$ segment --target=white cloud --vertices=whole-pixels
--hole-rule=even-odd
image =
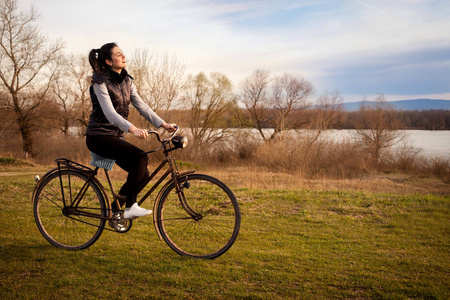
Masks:
[[[42,16],[43,31],[55,38],[62,37],[66,40],[68,52],[83,53],[106,42],[117,41],[127,54],[138,48],[147,48],[152,51],[174,54],[182,61],[186,62],[188,72],[211,71],[223,72],[237,84],[245,77],[258,68],[268,69],[275,73],[296,71],[310,78],[318,88],[339,89],[339,86],[332,86],[332,75],[337,69],[354,68],[363,61],[384,67],[389,58],[416,49],[422,51],[427,48],[450,46],[450,17],[450,5],[449,1],[403,0],[380,0],[376,1],[358,0],[335,1],[331,0],[277,1],[215,1],[211,0],[167,1],[100,1],[21,0],[22,7],[34,1]]]

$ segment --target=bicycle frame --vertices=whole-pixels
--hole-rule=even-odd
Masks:
[[[104,171],[112,196],[113,202],[110,199],[103,184],[95,177],[98,173],[99,167],[93,169],[67,159],[56,159],[57,167],[44,175],[40,182],[46,177],[58,171],[60,180],[61,190],[64,206],[64,210],[70,214],[100,219],[111,220],[113,216],[111,203],[114,203],[119,207],[119,199],[124,199],[124,197],[117,194],[114,190],[112,181],[106,168]],[[173,183],[175,184],[177,194],[181,205],[192,218],[198,220],[199,216],[189,205],[186,200],[183,192],[178,183],[179,180],[195,172],[194,170],[179,173],[175,160],[170,154],[170,152],[180,147],[171,147],[170,142],[176,131],[172,135],[170,139],[161,140],[157,131],[149,131],[149,133],[153,133],[157,135],[158,141],[163,144],[160,148],[146,152],[146,154],[155,152],[163,149],[165,156],[164,160],[157,166],[153,172],[140,188],[139,193],[143,191],[147,186],[163,168],[167,164],[169,167],[153,186],[146,192],[138,202],[139,205],[146,201],[150,196],[164,181],[170,174],[171,177],[160,190],[154,201],[153,211],[156,211],[162,195],[169,185]],[[97,185],[106,201],[107,207],[107,212],[106,216],[84,211],[78,206],[88,188],[90,181]],[[77,194],[73,200],[70,192],[71,199],[66,199],[61,175],[62,169],[73,169],[84,173],[87,177],[86,181]],[[154,226],[160,239],[162,239],[161,233],[156,225],[156,213],[153,217]],[[71,183],[69,177],[69,189],[71,192]],[[39,183],[35,187],[36,192],[40,184]]]
[[[169,167],[166,171],[138,202],[139,206],[149,198],[149,197],[161,184],[171,173],[172,178],[168,180],[160,190],[154,202],[153,207],[153,211],[156,212],[159,203],[162,195],[168,186],[174,181],[179,198],[181,205],[185,208],[187,212],[191,217],[196,218],[197,214],[191,209],[187,203],[183,193],[181,192],[178,184],[178,180],[186,176],[195,172],[194,170],[179,173],[174,160],[168,153],[169,151],[165,152],[166,157],[143,184],[139,192],[145,189],[146,187],[154,178],[161,170],[166,164],[169,164]],[[118,199],[120,196],[114,192],[112,184],[107,170],[104,170],[106,176],[115,201],[118,205]],[[157,225],[156,227],[156,214],[153,214],[153,221],[155,229],[160,239],[163,239]],[[100,189],[104,189],[102,185]]]

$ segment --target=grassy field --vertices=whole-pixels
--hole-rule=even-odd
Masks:
[[[232,186],[241,206],[242,214],[241,232],[234,246],[222,256],[214,260],[196,260],[179,256],[157,237],[150,218],[142,218],[135,221],[130,232],[123,234],[105,231],[97,243],[88,249],[76,252],[63,251],[52,246],[40,235],[33,218],[31,195],[34,186],[33,175],[0,177],[0,294],[2,299],[96,299],[100,298],[143,299],[326,299],[334,298],[357,299],[448,299],[450,295],[450,196],[446,194],[381,192],[350,190],[291,189]]]

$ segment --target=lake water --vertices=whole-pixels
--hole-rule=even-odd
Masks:
[[[450,131],[437,131],[415,130],[405,130],[403,131],[406,135],[407,139],[411,146],[420,151],[420,154],[426,157],[440,157],[446,159],[450,159]],[[355,138],[355,130],[331,130],[326,134],[331,138],[337,139],[348,138]]]
[[[418,130],[416,131],[410,131],[411,140],[414,146],[422,150],[425,155],[430,156],[438,156],[450,159],[450,131],[428,131]]]
[[[440,157],[446,159],[450,159],[450,131],[437,131],[415,130],[404,130],[403,132],[408,136],[408,140],[411,146],[420,151],[421,155],[431,158],[436,157]],[[326,137],[336,140],[341,140],[345,138],[356,138],[355,130],[330,130],[326,132]],[[249,130],[255,138],[259,138],[259,133],[255,130]],[[271,129],[266,129],[267,133],[271,132]]]
[[[450,159],[450,131],[437,131],[415,130],[403,130],[407,137],[410,146],[412,146],[415,150],[419,150],[421,155],[430,158],[438,157],[446,159]],[[345,138],[350,139],[357,137],[355,130],[330,130],[325,133],[325,137],[338,141]]]

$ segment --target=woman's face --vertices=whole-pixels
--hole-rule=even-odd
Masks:
[[[127,66],[126,61],[125,55],[122,52],[119,47],[115,46],[112,50],[111,60],[107,59],[106,63],[110,65],[112,69],[113,70],[119,73]]]

